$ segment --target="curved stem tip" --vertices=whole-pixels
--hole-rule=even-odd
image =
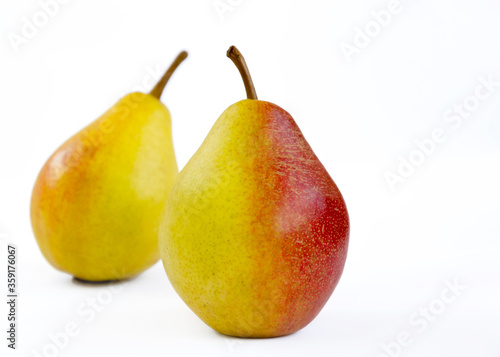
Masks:
[[[171,76],[178,66],[187,58],[188,54],[185,50],[179,53],[179,54],[165,73],[155,86],[150,92],[149,94],[157,98],[159,100],[165,87]]]

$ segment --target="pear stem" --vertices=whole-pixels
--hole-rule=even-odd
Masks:
[[[247,98],[256,100],[258,99],[256,91],[248,68],[244,58],[240,52],[235,46],[231,46],[227,52],[227,56],[231,59],[238,69],[243,80],[245,86]]]
[[[185,50],[179,53],[179,54],[165,73],[155,86],[150,92],[149,94],[157,98],[159,100],[165,87],[171,76],[178,66],[187,58],[188,54]]]

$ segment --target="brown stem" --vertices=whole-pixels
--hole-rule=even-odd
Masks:
[[[243,56],[235,46],[231,46],[227,52],[227,56],[231,59],[238,69],[243,80],[245,86],[247,97],[248,99],[252,99],[256,100],[258,99],[256,91],[254,85],[244,58]]]
[[[182,51],[176,58],[168,69],[152,90],[151,90],[149,94],[157,98],[159,100],[165,87],[168,81],[173,73],[180,64],[181,63],[187,58],[188,54],[186,51]]]

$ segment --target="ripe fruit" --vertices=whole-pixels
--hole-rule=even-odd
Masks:
[[[302,328],[312,321],[327,301],[339,281],[346,258],[349,233],[349,222],[345,203],[339,190],[308,144],[290,114],[275,104],[258,100],[243,57],[235,47],[231,47],[227,55],[234,61],[243,77],[248,98],[232,105],[221,115],[198,150],[180,173],[167,200],[160,230],[160,252],[166,272],[176,291],[189,307],[207,324],[223,334],[245,337],[270,337],[290,334]]]

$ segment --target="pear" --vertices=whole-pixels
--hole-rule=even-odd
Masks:
[[[290,114],[275,104],[258,100],[247,66],[240,52],[233,45],[227,54],[237,66],[244,80],[248,99],[237,102],[223,112],[197,151],[178,175],[166,204],[160,227],[160,253],[168,278],[183,301],[208,325],[222,334],[241,337],[270,337],[286,335],[301,329],[312,321],[326,303],[340,279],[346,259],[349,235],[349,220],[345,202],[337,186],[314,153]]]
[[[56,150],[41,169],[33,189],[31,203],[31,219],[34,235],[45,258],[57,269],[72,275],[78,279],[93,282],[125,279],[137,275],[159,260],[158,239],[158,228],[162,211],[168,194],[178,173],[172,140],[170,113],[159,99],[168,80],[177,67],[187,56],[187,52],[181,52],[168,70],[149,94],[133,93],[124,97],[100,117],[68,140]]]

